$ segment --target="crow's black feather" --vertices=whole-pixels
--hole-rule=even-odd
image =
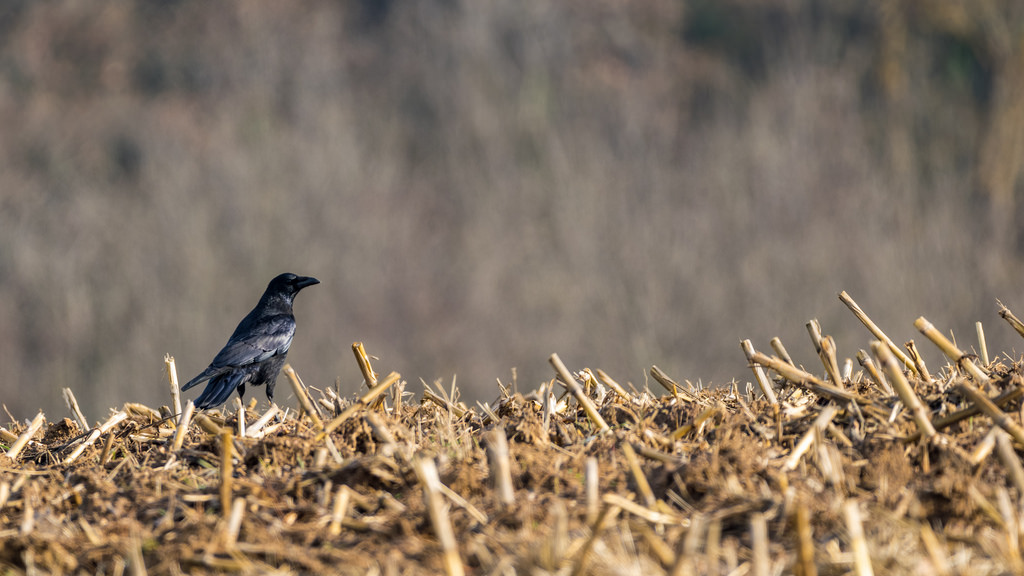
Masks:
[[[293,301],[296,294],[305,287],[319,283],[318,279],[286,273],[276,277],[271,281],[256,307],[241,321],[224,347],[205,370],[183,386],[181,390],[187,390],[198,384],[208,380],[207,386],[194,403],[199,410],[222,405],[235,389],[242,396],[247,385],[256,386],[266,384],[267,398],[272,400],[275,381],[285,361],[295,330],[295,322],[292,310]]]

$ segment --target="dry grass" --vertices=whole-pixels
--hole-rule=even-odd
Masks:
[[[870,345],[895,394],[877,370],[850,374],[837,383],[745,346],[746,356],[779,376],[758,385],[775,391],[770,402],[750,384],[709,389],[678,383],[659,370],[658,379],[671,393],[628,392],[601,371],[569,372],[555,354],[551,359],[558,376],[527,394],[501,385],[495,402],[471,407],[460,402],[457,387],[426,386],[422,402],[411,402],[397,373],[383,379],[356,401],[342,399],[335,391],[306,388],[293,370],[288,372],[304,411],[235,406],[228,414],[200,413],[180,435],[169,409],[128,404],[88,431],[69,417],[55,422],[13,423],[0,432],[6,455],[0,457],[0,567],[8,572],[165,574],[239,572],[391,574],[466,573],[511,574],[996,574],[1022,571],[1024,471],[1018,453],[1024,363],[999,360],[983,366],[948,342],[923,318],[916,324],[929,339],[956,357],[941,369],[902,365],[886,344]],[[377,380],[362,346],[353,348],[366,374]],[[73,394],[68,393],[69,413],[79,414]]]

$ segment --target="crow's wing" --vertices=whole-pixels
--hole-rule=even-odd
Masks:
[[[260,319],[250,328],[232,337],[211,363],[210,368],[238,367],[260,362],[288,351],[295,331],[295,320],[290,314],[283,314]]]
[[[226,374],[234,368],[260,362],[274,356],[288,351],[295,331],[295,323],[292,315],[282,314],[261,319],[248,329],[244,329],[240,326],[207,368],[201,373],[184,385],[181,390],[186,390],[204,381]]]

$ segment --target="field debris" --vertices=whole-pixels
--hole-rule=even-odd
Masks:
[[[922,316],[914,326],[950,360],[940,368],[926,366],[916,345],[896,346],[845,291],[839,298],[870,331],[862,348],[846,358],[816,320],[807,325],[820,366],[796,366],[777,337],[770,342],[771,356],[743,340],[737,366],[751,381],[706,389],[651,368],[658,390],[622,386],[600,369],[573,371],[554,353],[551,380],[527,391],[500,384],[495,401],[471,407],[460,401],[458,387],[427,383],[418,402],[396,372],[379,379],[361,343],[352,346],[367,389],[347,400],[340,389],[307,387],[292,366],[284,368],[299,409],[231,402],[221,411],[197,411],[179,396],[173,358],[165,357],[173,409],[128,403],[91,426],[67,388],[68,417],[11,422],[0,430],[0,572],[173,574],[262,573],[415,574],[953,574],[982,575],[1024,572],[1024,485],[1022,409],[1024,362],[1006,357],[990,361],[980,324],[977,329],[982,356],[965,353]],[[999,314],[1012,323],[1017,318],[1004,306]]]

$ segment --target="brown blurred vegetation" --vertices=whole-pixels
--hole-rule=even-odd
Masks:
[[[290,360],[308,384],[354,390],[361,380],[347,347],[357,339],[410,380],[458,377],[461,390],[491,398],[495,377],[507,382],[514,366],[524,388],[548,378],[550,352],[643,386],[645,370],[655,363],[677,378],[719,383],[748,376],[737,340],[803,339],[803,322],[813,316],[848,349],[866,345],[867,334],[835,299],[845,289],[899,341],[913,337],[910,321],[920,313],[973,342],[973,321],[984,320],[997,350],[1016,345],[994,315],[995,298],[1023,307],[1018,193],[1024,146],[1024,5],[1015,0],[769,1],[720,0],[323,2],[5,2],[0,11],[0,401],[21,418],[40,408],[60,413],[60,387],[71,386],[93,419],[108,406],[167,397],[162,358],[169,351],[186,379],[205,366],[274,275],[285,270],[319,277],[324,283],[300,295],[296,306],[299,328]]]

